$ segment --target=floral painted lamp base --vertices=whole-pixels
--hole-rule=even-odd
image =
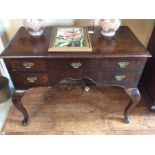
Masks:
[[[111,37],[115,35],[115,32],[106,32],[102,30],[101,33],[103,36]]]
[[[38,37],[42,35],[44,31],[45,27],[45,21],[42,19],[24,19],[23,22],[23,24],[26,29],[31,36]]]
[[[104,36],[110,37],[114,36],[116,31],[117,31],[121,24],[121,21],[118,19],[100,19],[99,24],[100,25],[102,29],[101,34]]]

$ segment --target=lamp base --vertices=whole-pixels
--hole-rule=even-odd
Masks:
[[[101,34],[104,36],[111,37],[115,35],[115,32],[104,32],[102,29]]]

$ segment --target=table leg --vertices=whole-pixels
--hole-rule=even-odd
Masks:
[[[15,107],[23,114],[24,118],[22,122],[23,127],[24,126],[28,125],[29,117],[28,113],[24,106],[22,104],[21,100],[24,95],[24,92],[20,93],[16,93],[16,91],[13,95],[12,100]]]
[[[130,97],[131,98],[130,102],[125,109],[124,114],[124,119],[125,123],[130,123],[130,121],[129,116],[128,116],[131,111],[136,107],[139,102],[141,98],[140,92],[139,92],[138,88],[128,88],[124,90],[126,91],[126,92]]]

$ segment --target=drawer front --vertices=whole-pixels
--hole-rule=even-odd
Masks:
[[[53,60],[55,61],[51,60],[53,61],[49,62],[50,74],[51,84],[55,84],[59,82],[60,80],[70,78],[74,79],[89,78],[95,80],[93,79],[97,79],[101,78],[102,65],[102,61],[90,60]]]
[[[111,72],[116,71],[125,71],[123,70],[130,71],[134,71],[143,69],[145,62],[141,61],[143,60],[135,59],[110,59],[106,60],[102,60],[104,61],[104,67],[103,65],[104,71],[113,71]]]
[[[19,60],[15,59],[10,59],[8,63],[12,71],[33,71],[38,72],[36,71],[42,72],[47,71],[47,66],[46,61],[45,61],[41,59],[37,60],[39,59],[17,59]]]
[[[75,59],[70,59],[72,60],[50,60],[49,62],[50,68],[55,69],[61,69],[59,68],[65,69],[80,70],[84,68],[89,69],[95,69],[99,67],[100,66],[101,68],[103,61],[101,60],[85,60],[77,59],[79,60]]]
[[[128,84],[133,83],[138,84],[139,79],[141,74],[140,73],[128,72],[129,73],[125,72],[114,72],[116,73],[105,72],[102,80],[104,84],[113,85]]]
[[[17,89],[21,88],[20,89],[33,87],[38,86],[48,86],[49,82],[49,80],[48,73],[14,73],[13,77],[12,77],[15,88],[19,88]]]

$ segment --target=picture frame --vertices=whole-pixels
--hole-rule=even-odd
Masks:
[[[48,49],[48,52],[92,52],[92,48],[89,36],[88,31],[86,27],[55,27],[54,29],[53,27],[53,32],[51,38],[50,45]]]

